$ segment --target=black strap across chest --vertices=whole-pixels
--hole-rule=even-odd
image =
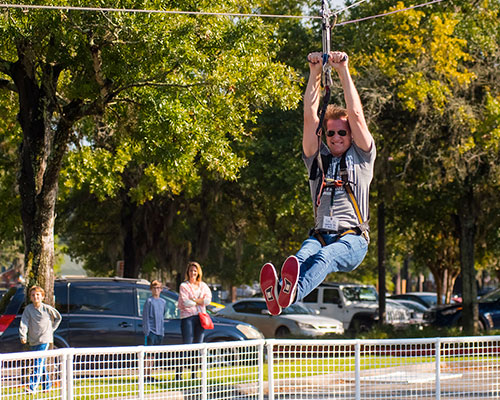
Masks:
[[[315,201],[315,218],[321,202],[321,198],[326,187],[332,187],[332,207],[333,205],[333,198],[335,191],[335,187],[343,187],[353,207],[358,220],[358,225],[352,228],[357,228],[368,240],[368,236],[366,232],[370,229],[368,224],[369,218],[365,220],[363,218],[350,181],[349,180],[346,158],[346,152],[344,152],[341,157],[333,178],[326,178],[326,174],[333,159],[332,154],[318,154],[314,160],[310,172],[309,179],[312,180],[321,179],[316,188]],[[337,176],[339,176],[341,180],[336,180]]]

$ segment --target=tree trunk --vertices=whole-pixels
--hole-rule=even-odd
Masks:
[[[53,294],[54,234],[55,209],[58,187],[58,179],[60,167],[56,159],[51,157],[53,132],[46,116],[51,114],[43,93],[37,85],[34,66],[30,59],[22,54],[19,61],[12,65],[12,77],[18,89],[20,109],[19,114],[19,120],[23,133],[23,138],[20,149],[21,168],[18,182],[21,201],[21,212],[23,229],[25,264],[26,290],[35,285],[41,286],[45,291],[45,301],[49,304],[53,304]]]
[[[449,271],[448,269],[447,281],[446,302],[447,304],[451,302],[454,286],[456,280],[459,275],[460,271],[455,269],[450,269]]]
[[[72,125],[79,115],[79,103],[71,103],[64,107],[58,118],[54,116],[55,106],[53,102],[56,98],[55,91],[59,74],[58,66],[44,65],[37,71],[32,50],[29,42],[16,42],[19,61],[10,64],[8,72],[15,84],[19,98],[19,111],[18,118],[23,134],[20,150],[20,161],[21,165],[18,183],[21,200],[21,213],[23,226],[26,286],[27,290],[34,285],[40,285],[45,291],[45,301],[53,306],[54,256],[54,232],[55,212],[58,190],[58,182],[63,158],[66,151]]]
[[[443,303],[442,299],[445,291],[444,284],[444,278],[445,270],[441,269],[439,269],[439,265],[438,267],[433,275],[434,277],[436,286],[437,302],[438,305],[442,305]]]
[[[478,321],[477,293],[476,282],[476,273],[474,263],[474,249],[475,227],[476,222],[475,213],[475,208],[472,184],[469,179],[465,182],[463,194],[458,206],[459,236],[460,258],[462,277],[462,284],[463,308],[462,321],[464,330],[466,334],[473,334],[477,333]]]
[[[139,241],[144,238],[140,238],[135,229],[136,225],[135,220],[136,220],[137,208],[136,204],[128,197],[127,193],[123,192],[122,195],[121,226],[123,237],[123,251],[124,269],[123,276],[126,278],[138,278],[140,269],[139,252],[138,248],[140,245]]]
[[[377,236],[378,257],[378,261],[379,305],[379,324],[384,325],[386,318],[386,286],[385,282],[386,278],[386,253],[385,248],[386,244],[385,227],[385,202],[381,201],[378,206],[377,218],[378,238]]]

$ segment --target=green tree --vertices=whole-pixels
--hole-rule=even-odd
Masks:
[[[263,239],[269,232],[269,225],[262,219],[264,214],[268,220],[277,207],[288,207],[278,202],[270,202],[265,197],[276,189],[278,197],[291,190],[290,185],[276,178],[270,187],[263,178],[272,178],[276,172],[282,177],[299,175],[301,191],[307,193],[299,150],[301,112],[283,110],[284,106],[296,105],[302,93],[290,79],[299,82],[283,64],[306,66],[304,56],[288,50],[297,47],[297,37],[307,38],[307,32],[298,20],[285,23],[266,25],[271,35],[264,35],[247,50],[260,60],[272,61],[274,78],[270,83],[261,79],[259,70],[251,65],[229,65],[225,72],[232,80],[228,85],[233,93],[248,97],[249,110],[243,109],[240,104],[228,105],[219,113],[214,113],[219,102],[211,101],[212,118],[202,122],[197,118],[193,127],[180,127],[174,132],[175,142],[169,136],[157,140],[165,145],[155,148],[155,155],[146,146],[136,145],[137,153],[122,173],[116,172],[113,182],[122,181],[124,189],[117,195],[111,194],[97,195],[103,186],[95,173],[79,178],[85,168],[84,159],[72,160],[67,169],[73,183],[82,182],[79,190],[71,189],[81,212],[72,208],[72,197],[68,197],[61,221],[72,255],[86,258],[88,266],[97,270],[96,249],[101,253],[100,262],[108,257],[107,271],[112,273],[111,259],[119,257],[136,244],[134,251],[137,257],[135,276],[140,268],[144,272],[159,269],[175,272],[182,271],[188,258],[195,258],[203,262],[207,272],[224,280],[228,285],[256,279],[258,272],[257,267],[266,253],[261,247],[266,243]],[[234,155],[248,165],[241,172],[237,181],[225,179],[223,173],[211,171],[196,152],[197,147],[208,145],[192,134],[193,143],[181,140],[190,129],[200,130],[201,137],[212,130],[224,132],[229,138],[241,129],[246,133],[230,143]],[[151,179],[143,171],[144,165],[156,159],[163,160],[166,152],[184,152],[177,150],[177,145],[194,152],[187,160],[176,160],[175,165],[162,165],[164,175],[171,174],[169,179],[186,180],[170,187],[176,189],[166,192],[158,189],[150,190],[151,197],[142,203],[136,193],[143,188],[151,188]],[[130,224],[135,239],[126,243],[125,229],[119,227],[121,218],[118,211],[131,207],[138,218]],[[104,206],[107,224],[91,223],[88,210]],[[216,94],[208,92],[211,88],[201,88],[201,92],[185,93],[198,108],[199,99],[213,98]],[[288,143],[286,151],[279,159],[273,156],[278,143]],[[289,148],[293,145],[294,156],[291,161],[299,167],[291,167],[292,174],[282,167],[290,162]],[[215,160],[221,170],[231,164],[232,160]],[[126,136],[133,136],[134,128],[128,123]],[[254,22],[247,29],[263,31]],[[279,234],[285,239],[288,231],[280,229]],[[238,90],[244,81],[249,82],[243,91]],[[271,189],[262,194],[258,188],[265,187]],[[298,12],[291,6],[284,13]],[[93,246],[88,242],[94,239],[101,242]],[[294,40],[290,40],[289,27],[294,33]],[[239,42],[238,36],[232,33],[232,40]],[[161,132],[168,132],[173,127],[165,127]],[[218,135],[214,131],[210,136],[210,140]],[[278,119],[284,120],[284,125],[277,124]],[[217,126],[213,128],[204,125],[210,123]],[[87,211],[82,199],[89,204]],[[222,151],[227,144],[217,147]],[[115,161],[100,164],[113,165]],[[261,114],[264,105],[268,110]],[[297,194],[291,193],[294,202]],[[295,57],[295,64],[288,62]],[[270,42],[265,36],[273,36]],[[90,197],[83,193],[95,193]],[[273,245],[275,254],[278,246]]]
[[[55,208],[60,174],[64,159],[70,147],[72,151],[65,184],[76,187],[91,174],[90,186],[97,197],[109,196],[124,190],[133,202],[141,204],[152,198],[155,193],[174,194],[189,186],[194,193],[200,188],[199,168],[225,179],[234,179],[245,160],[232,153],[231,142],[246,137],[245,123],[254,117],[262,105],[276,101],[282,106],[292,105],[298,96],[293,88],[295,78],[290,68],[273,61],[272,25],[265,25],[260,19],[218,18],[214,17],[201,20],[193,17],[149,14],[40,10],[23,11],[10,9],[3,12],[0,24],[0,72],[5,78],[1,88],[16,92],[22,140],[20,153],[21,167],[19,180],[28,286],[38,283],[46,289],[48,299],[52,298]],[[250,5],[228,1],[214,6],[203,2],[188,4],[169,3],[167,7],[221,11],[250,11]],[[122,7],[159,8],[166,5],[144,2],[140,4],[121,3]],[[121,173],[135,179],[141,177],[137,184],[125,185]]]

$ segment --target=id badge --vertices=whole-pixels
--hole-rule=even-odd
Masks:
[[[331,216],[324,216],[323,219],[323,224],[322,228],[326,230],[337,231],[338,231],[339,224],[339,220],[335,217]]]

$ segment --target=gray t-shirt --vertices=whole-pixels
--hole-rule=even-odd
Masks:
[[[43,303],[37,310],[32,303],[28,305],[23,312],[21,319],[19,330],[20,339],[27,339],[30,346],[34,346],[49,343],[53,343],[53,333],[59,325],[62,319],[60,313],[55,308]]]
[[[348,178],[360,209],[363,221],[367,221],[369,214],[369,189],[373,174],[374,164],[376,156],[375,144],[373,143],[369,152],[364,152],[353,142],[351,146],[346,153],[346,161],[348,173]],[[338,229],[334,230],[341,230],[357,226],[359,223],[355,210],[344,188],[340,187],[335,188],[327,187],[323,192],[320,205],[318,208],[315,220],[315,229],[324,229],[331,230],[331,219],[324,219],[333,215],[334,220],[334,224],[338,223]],[[332,179],[341,179],[339,175],[340,171],[340,157],[333,157],[328,169],[326,172],[326,177]],[[320,182],[321,177],[319,173],[315,181],[309,179],[311,195],[314,208],[317,187]],[[309,174],[315,157],[305,157],[303,153],[303,158]],[[321,153],[325,155],[331,154],[328,147],[322,142]],[[331,204],[332,189],[334,191],[333,208]]]

